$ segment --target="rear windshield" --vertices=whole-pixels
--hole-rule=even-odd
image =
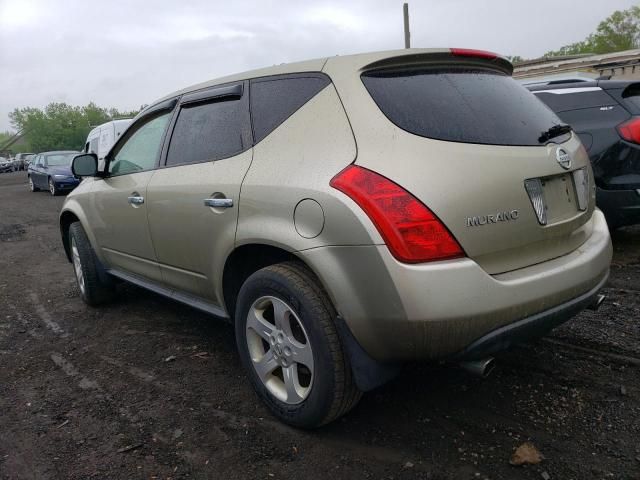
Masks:
[[[397,126],[413,134],[440,140],[480,144],[529,146],[540,145],[539,136],[553,125],[562,123],[553,112],[525,88],[508,75],[486,70],[456,68],[436,69],[368,72],[362,75],[362,80],[369,93],[385,115]]]
[[[46,158],[48,166],[69,166],[74,158],[77,154],[76,152],[72,153],[58,154],[47,155]]]

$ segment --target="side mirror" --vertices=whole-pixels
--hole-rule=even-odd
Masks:
[[[98,162],[97,155],[93,153],[83,154],[74,157],[71,168],[74,175],[78,177],[86,177],[97,176],[98,172]]]

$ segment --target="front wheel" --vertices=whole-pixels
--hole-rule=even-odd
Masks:
[[[297,427],[314,428],[330,422],[349,411],[358,401],[362,394],[356,387],[348,359],[339,339],[334,322],[336,314],[330,301],[314,275],[302,265],[294,262],[287,262],[263,268],[249,277],[240,290],[235,317],[236,339],[241,359],[255,390],[276,417],[284,422]]]
[[[28,177],[29,188],[31,192],[36,192],[39,190],[38,187],[36,187],[31,176]]]
[[[74,222],[69,229],[69,241],[71,257],[79,291],[84,302],[92,306],[96,306],[109,300],[113,297],[114,291],[114,283],[110,278],[106,277],[107,273],[100,273],[100,269],[99,262],[84,230],[80,222]]]

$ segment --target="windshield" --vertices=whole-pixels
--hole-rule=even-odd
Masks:
[[[70,166],[73,159],[78,153],[73,152],[75,153],[55,154],[46,156],[47,166]]]

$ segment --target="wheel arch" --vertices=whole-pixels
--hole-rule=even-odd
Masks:
[[[294,261],[304,266],[312,273],[335,306],[335,301],[312,265],[294,253],[278,246],[260,243],[251,243],[236,247],[227,258],[222,275],[224,303],[232,324],[234,321],[235,311],[238,294],[242,285],[250,275],[267,266],[286,261]],[[376,361],[364,350],[342,317],[338,314],[334,321],[344,349],[350,360],[351,369],[359,389],[363,391],[369,391],[385,383],[396,376],[400,370],[400,366],[395,364],[387,364]]]
[[[68,210],[66,210],[61,213],[59,221],[60,231],[63,245],[68,262],[72,262],[71,255],[69,239],[69,229],[71,224],[77,221],[80,221],[76,214]]]
[[[97,247],[96,240],[92,230],[88,228],[90,224],[83,210],[76,201],[68,197],[67,198],[59,217],[59,225],[62,241],[67,259],[71,263],[71,255],[69,241],[69,228],[72,223],[76,222],[80,222],[93,248],[96,255],[101,262],[104,262]]]
[[[291,252],[280,247],[264,243],[251,243],[238,246],[229,254],[225,262],[222,277],[222,293],[226,309],[232,322],[234,319],[236,303],[239,291],[246,279],[258,270],[277,263],[294,260],[299,261],[307,266],[304,262]]]

